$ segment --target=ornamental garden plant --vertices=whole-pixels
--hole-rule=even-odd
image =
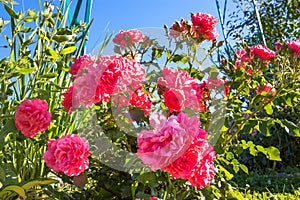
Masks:
[[[298,113],[300,96],[300,39],[279,40],[268,46],[261,44],[237,46],[231,59],[221,56],[224,41],[218,41],[216,27],[218,20],[212,15],[205,13],[192,13],[190,19],[182,19],[155,31],[161,34],[161,38],[154,37],[148,29],[121,30],[116,34],[106,38],[96,54],[80,55],[84,39],[77,41],[76,35],[87,32],[91,24],[80,24],[72,28],[65,27],[67,17],[47,1],[41,11],[15,12],[7,1],[3,1],[3,6],[11,18],[11,22],[1,21],[0,30],[9,22],[12,28],[12,36],[5,35],[11,55],[0,59],[1,118],[0,141],[0,199],[194,199],[265,199],[275,194],[259,190],[254,185],[254,178],[248,183],[244,177],[252,177],[256,165],[271,167],[275,171],[282,160],[282,150],[274,143],[262,142],[276,132],[295,138],[299,137],[299,122],[294,118],[282,117],[287,110]],[[294,188],[293,194],[282,196],[297,199],[300,193],[298,188]],[[217,54],[219,61],[211,62],[212,66],[203,66]],[[114,54],[105,55],[105,49],[109,47],[112,43]],[[267,163],[250,163],[260,158]],[[300,187],[296,181],[291,186]]]

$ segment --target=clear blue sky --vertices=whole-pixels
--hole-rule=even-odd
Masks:
[[[93,47],[101,42],[107,31],[116,33],[121,29],[125,30],[134,28],[157,27],[161,28],[165,25],[171,26],[174,21],[183,18],[190,18],[190,13],[205,12],[217,17],[217,10],[215,0],[178,0],[174,1],[168,0],[151,0],[146,1],[136,0],[119,0],[115,1],[101,0],[93,0],[93,4],[91,17],[95,19],[91,28],[87,51],[91,51]],[[14,7],[17,10],[24,8],[24,9],[33,8],[38,10],[38,0],[15,0],[20,4]],[[0,18],[9,19],[1,5],[0,7]],[[233,7],[231,2],[227,9],[231,12]],[[73,0],[73,7],[75,7],[77,0]],[[1,37],[0,42],[0,46],[3,45],[3,40]],[[221,35],[220,28],[218,23],[218,29],[219,35]],[[4,49],[0,49],[0,58],[2,58],[1,53]],[[83,0],[83,6],[84,6],[86,0]],[[220,0],[221,5],[224,1]],[[84,11],[84,7],[80,8]],[[219,37],[219,41],[223,38]],[[58,3],[58,0],[54,1]],[[81,16],[82,20],[83,16]]]

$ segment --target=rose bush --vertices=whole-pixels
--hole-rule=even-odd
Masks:
[[[12,33],[13,41],[20,40],[20,48],[17,52],[14,45],[9,46],[16,54],[0,60],[1,74],[0,84],[3,94],[0,98],[1,119],[0,142],[0,198],[7,199],[25,198],[112,199],[224,199],[229,198],[241,199],[242,194],[233,188],[234,174],[249,173],[248,153],[254,156],[264,156],[269,162],[278,163],[281,159],[279,149],[272,145],[249,141],[249,137],[255,137],[260,134],[269,136],[275,127],[291,135],[299,136],[298,122],[280,117],[287,110],[298,110],[299,94],[299,40],[282,41],[275,46],[264,46],[260,44],[245,46],[234,51],[232,60],[221,59],[215,66],[200,71],[208,57],[221,46],[223,42],[217,42],[216,18],[208,14],[202,13],[191,14],[191,20],[183,19],[162,31],[166,44],[159,44],[158,40],[139,30],[120,31],[112,40],[114,44],[115,55],[79,55],[81,49],[75,36],[86,31],[83,25],[73,28],[59,28],[54,23],[60,24],[64,19],[60,12],[55,13],[53,5],[46,3],[43,12],[16,13],[5,3],[5,7],[15,24],[26,27],[26,23],[30,21],[38,26],[34,31],[30,29],[13,29]],[[203,41],[208,41],[210,45],[206,53],[202,49]],[[28,46],[34,44],[33,37],[37,40],[36,47]],[[31,49],[37,49],[31,54],[27,52]],[[202,59],[200,53],[208,54]],[[22,33],[23,37],[17,37]]]

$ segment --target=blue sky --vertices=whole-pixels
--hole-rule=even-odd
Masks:
[[[214,0],[178,0],[174,1],[168,0],[148,0],[144,1],[138,0],[115,1],[99,0],[93,0],[93,3],[91,16],[94,20],[91,30],[87,48],[87,52],[89,52],[93,49],[95,45],[101,43],[107,31],[110,33],[116,33],[121,29],[125,30],[129,29],[151,27],[163,28],[164,24],[171,26],[174,21],[184,18],[190,18],[190,13],[205,12],[217,17],[217,8]],[[38,9],[38,0],[30,0],[31,4],[25,3],[29,0],[15,0],[20,4],[14,7],[17,10],[24,8],[25,9],[31,8]],[[9,19],[1,5],[0,7],[0,18]],[[234,6],[230,5],[228,7],[228,11],[232,10]],[[0,46],[3,45],[3,40],[1,37],[0,42]],[[217,28],[220,35],[221,34],[219,24]],[[73,0],[73,6],[74,8],[77,1]],[[220,3],[223,4],[224,0],[220,0]],[[0,55],[4,49],[0,49]],[[80,9],[84,10],[84,6]],[[219,36],[219,40],[223,39]],[[84,5],[86,0],[83,0]],[[83,16],[81,16],[82,20]]]

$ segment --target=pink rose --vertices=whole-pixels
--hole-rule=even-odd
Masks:
[[[70,115],[72,112],[72,102],[73,90],[74,86],[72,85],[68,90],[67,92],[62,94],[64,97],[63,101],[62,102],[63,107],[67,110]]]
[[[137,30],[131,30],[123,31],[125,30],[120,30],[118,34],[114,37],[113,42],[116,44],[120,45],[120,46],[123,50],[125,47],[126,46],[130,46],[132,42],[133,43],[142,42],[146,40],[147,40],[147,38],[141,31]]]
[[[206,142],[201,141],[201,146],[197,145],[196,143],[196,146],[198,146],[198,151],[201,152],[199,158],[199,160],[196,166],[192,171],[188,179],[191,184],[196,187],[200,189],[202,189],[207,186],[210,185],[211,180],[213,179],[215,174],[214,171],[214,167],[215,153],[212,147]]]
[[[255,46],[250,48],[251,52],[252,55],[256,55],[260,58],[267,61],[273,59],[275,56],[275,52],[271,50],[265,46],[263,46],[260,44],[259,44]]]
[[[136,108],[141,108],[144,112],[146,114],[150,114],[151,105],[152,105],[151,101],[150,100],[150,96],[149,94],[145,94],[142,88],[142,86],[140,86],[131,96],[131,98],[129,102],[129,105]]]
[[[145,78],[145,71],[139,63],[133,60],[120,56],[101,56],[97,62],[88,66],[83,70],[78,73],[74,84],[74,88],[72,93],[73,97],[72,98],[73,102],[72,103],[74,108],[78,108],[80,105],[87,106],[101,102],[103,100],[108,102],[112,94],[128,91],[130,95],[144,82]]]
[[[150,197],[149,200],[160,200],[156,197]]]
[[[104,71],[99,70],[96,66],[90,66],[90,67],[83,71],[80,75],[78,74],[75,82],[72,94],[72,104],[74,108],[77,108],[81,105],[85,107],[90,106],[94,104],[99,102],[99,101],[96,97],[96,90],[98,85],[99,79]]]
[[[69,176],[77,176],[83,172],[87,169],[89,165],[89,161],[88,156],[90,155],[89,148],[89,143],[84,139],[74,134],[70,134],[55,140],[48,140],[48,150],[44,154],[44,159],[47,166],[52,169],[56,172],[61,172]]]
[[[193,140],[186,152],[175,161],[166,167],[161,170],[169,172],[173,177],[178,178],[186,179],[190,181],[192,185],[201,189],[210,184],[210,182],[214,176],[214,168],[213,166],[215,157],[215,153],[212,147],[206,141],[207,137],[207,133],[204,129],[199,129],[197,136]]]
[[[107,102],[112,94],[118,93],[126,91],[131,93],[139,88],[141,84],[145,81],[145,77],[146,73],[140,64],[134,60],[131,60],[125,57],[119,56],[101,56],[97,68],[103,71],[103,73],[98,82],[96,92],[96,97]]]
[[[183,106],[182,104],[184,101],[184,96],[181,92],[180,90],[172,88],[168,88],[164,93],[165,104],[166,106],[170,111],[171,112],[179,112],[181,111]]]
[[[95,58],[92,57],[88,55],[84,55],[76,59],[74,63],[72,65],[70,71],[71,74],[74,75],[78,74],[79,70],[84,68],[88,68],[93,65],[95,64]]]
[[[194,28],[198,34],[203,36],[204,39],[211,40],[211,41],[215,40],[218,36],[218,35],[216,31],[216,27],[217,19],[212,16],[212,15],[204,13],[199,12],[199,13],[191,15],[192,25],[193,23]]]
[[[250,62],[250,59],[247,54],[246,50],[243,49],[241,50],[236,51],[236,55],[239,61],[240,60],[242,62],[250,63],[248,62]]]
[[[200,121],[195,116],[189,119],[187,114],[181,113],[177,116],[172,115],[168,118],[160,114],[152,115],[150,117],[150,123],[154,130],[144,130],[139,133],[137,139],[138,145],[138,149],[137,153],[140,159],[153,170],[161,169],[167,166],[173,162],[178,158],[185,153],[198,131],[200,125]]]
[[[178,178],[187,179],[189,178],[192,172],[196,167],[197,164],[198,166],[199,159],[201,159],[202,152],[198,150],[202,148],[202,145],[206,143],[207,133],[204,129],[199,129],[198,133],[194,139],[185,153],[172,163],[166,167],[161,170],[166,171],[170,173],[174,178]]]
[[[179,112],[183,110],[187,107],[199,111],[201,111],[203,107],[199,102],[197,88],[198,90],[196,79],[192,78],[188,73],[182,70],[177,70],[169,68],[164,68],[162,72],[164,77],[160,77],[157,82],[160,88],[164,88],[164,98],[166,106],[170,109],[171,112]]]
[[[224,96],[227,97],[228,97],[228,95],[230,91],[230,85],[225,85],[224,88]]]
[[[294,56],[300,56],[300,40],[296,40],[298,41],[291,41],[287,42],[288,47],[293,50],[294,54]]]
[[[44,131],[49,127],[51,120],[52,116],[50,112],[48,112],[48,105],[46,101],[39,99],[33,99],[31,100],[26,100],[22,101],[20,105],[16,108],[15,117],[14,121],[15,121],[16,128],[21,131],[24,136],[28,137],[33,138],[40,132]]]

